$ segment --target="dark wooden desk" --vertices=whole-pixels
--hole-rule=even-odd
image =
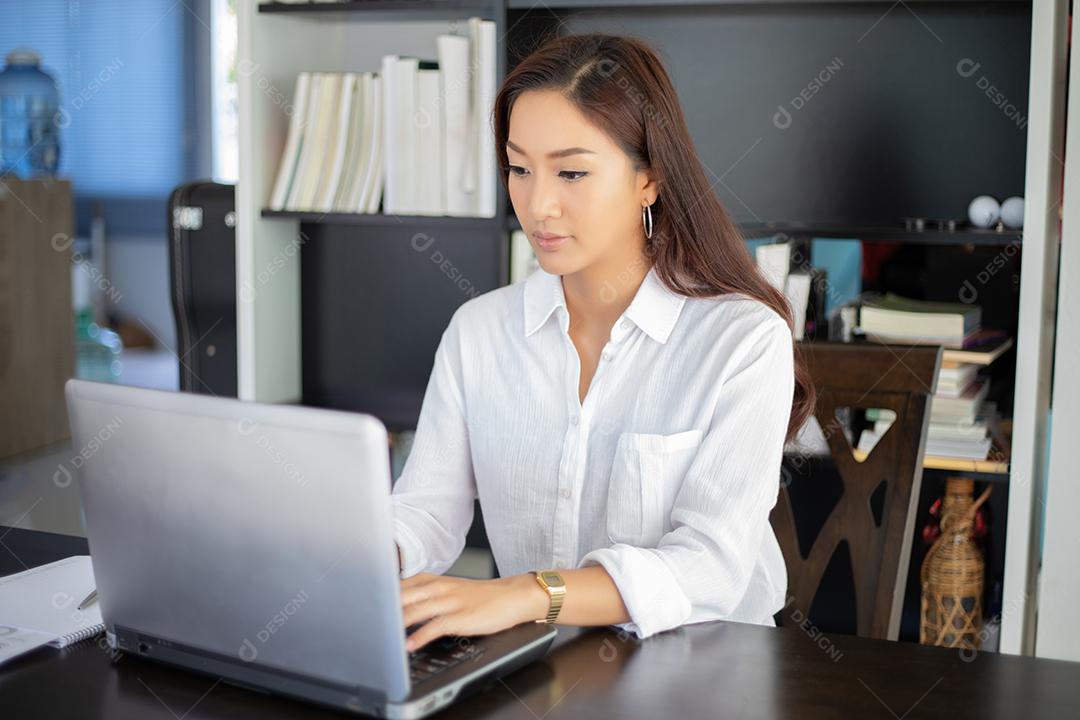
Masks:
[[[546,658],[507,677],[438,715],[444,718],[678,718],[893,718],[1000,718],[1005,719],[1076,718],[1080,712],[1080,664],[983,653],[965,659],[957,651],[843,636],[823,637],[795,628],[774,628],[719,622],[687,626],[640,641],[607,629],[560,628],[560,637]],[[48,647],[0,667],[0,714],[5,718],[160,718],[170,720],[209,718],[342,717],[339,713],[230,686],[214,678],[188,673],[127,656],[111,657],[101,637],[60,651]],[[0,575],[87,550],[84,539],[0,527]]]

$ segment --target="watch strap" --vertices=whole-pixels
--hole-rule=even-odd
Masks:
[[[545,591],[549,597],[549,607],[548,612],[545,618],[535,620],[534,623],[544,623],[549,624],[554,623],[561,610],[566,594],[566,590],[565,586],[561,586],[553,587],[545,582],[540,572],[536,571],[532,571],[533,575],[537,582]]]

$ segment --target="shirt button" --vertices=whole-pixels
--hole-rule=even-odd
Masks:
[[[610,360],[611,358],[611,353],[609,352],[603,352],[601,355],[602,359],[606,360]]]
[[[625,319],[621,321],[620,326],[621,328],[625,329],[629,328],[630,323],[629,322],[629,321]]]
[[[576,414],[570,418],[570,422],[573,426],[577,426],[579,422],[579,418]]]
[[[561,492],[562,497],[565,498],[569,498],[571,494],[571,490],[568,488],[564,488]]]

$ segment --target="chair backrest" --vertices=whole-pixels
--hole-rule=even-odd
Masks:
[[[809,343],[801,345],[818,397],[814,414],[827,440],[830,452],[843,484],[843,493],[808,549],[800,550],[790,493],[785,485],[770,518],[783,552],[788,572],[789,607],[807,618],[826,569],[841,542],[846,540],[852,565],[856,633],[860,636],[896,640],[898,634],[922,472],[922,458],[929,417],[929,405],[941,360],[941,347],[834,343]],[[887,408],[895,413],[896,419],[863,461],[859,463],[837,413],[837,408]]]

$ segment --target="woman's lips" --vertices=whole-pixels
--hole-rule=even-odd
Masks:
[[[570,239],[570,236],[558,236],[547,234],[533,234],[539,247],[545,251],[552,251],[558,248]]]

